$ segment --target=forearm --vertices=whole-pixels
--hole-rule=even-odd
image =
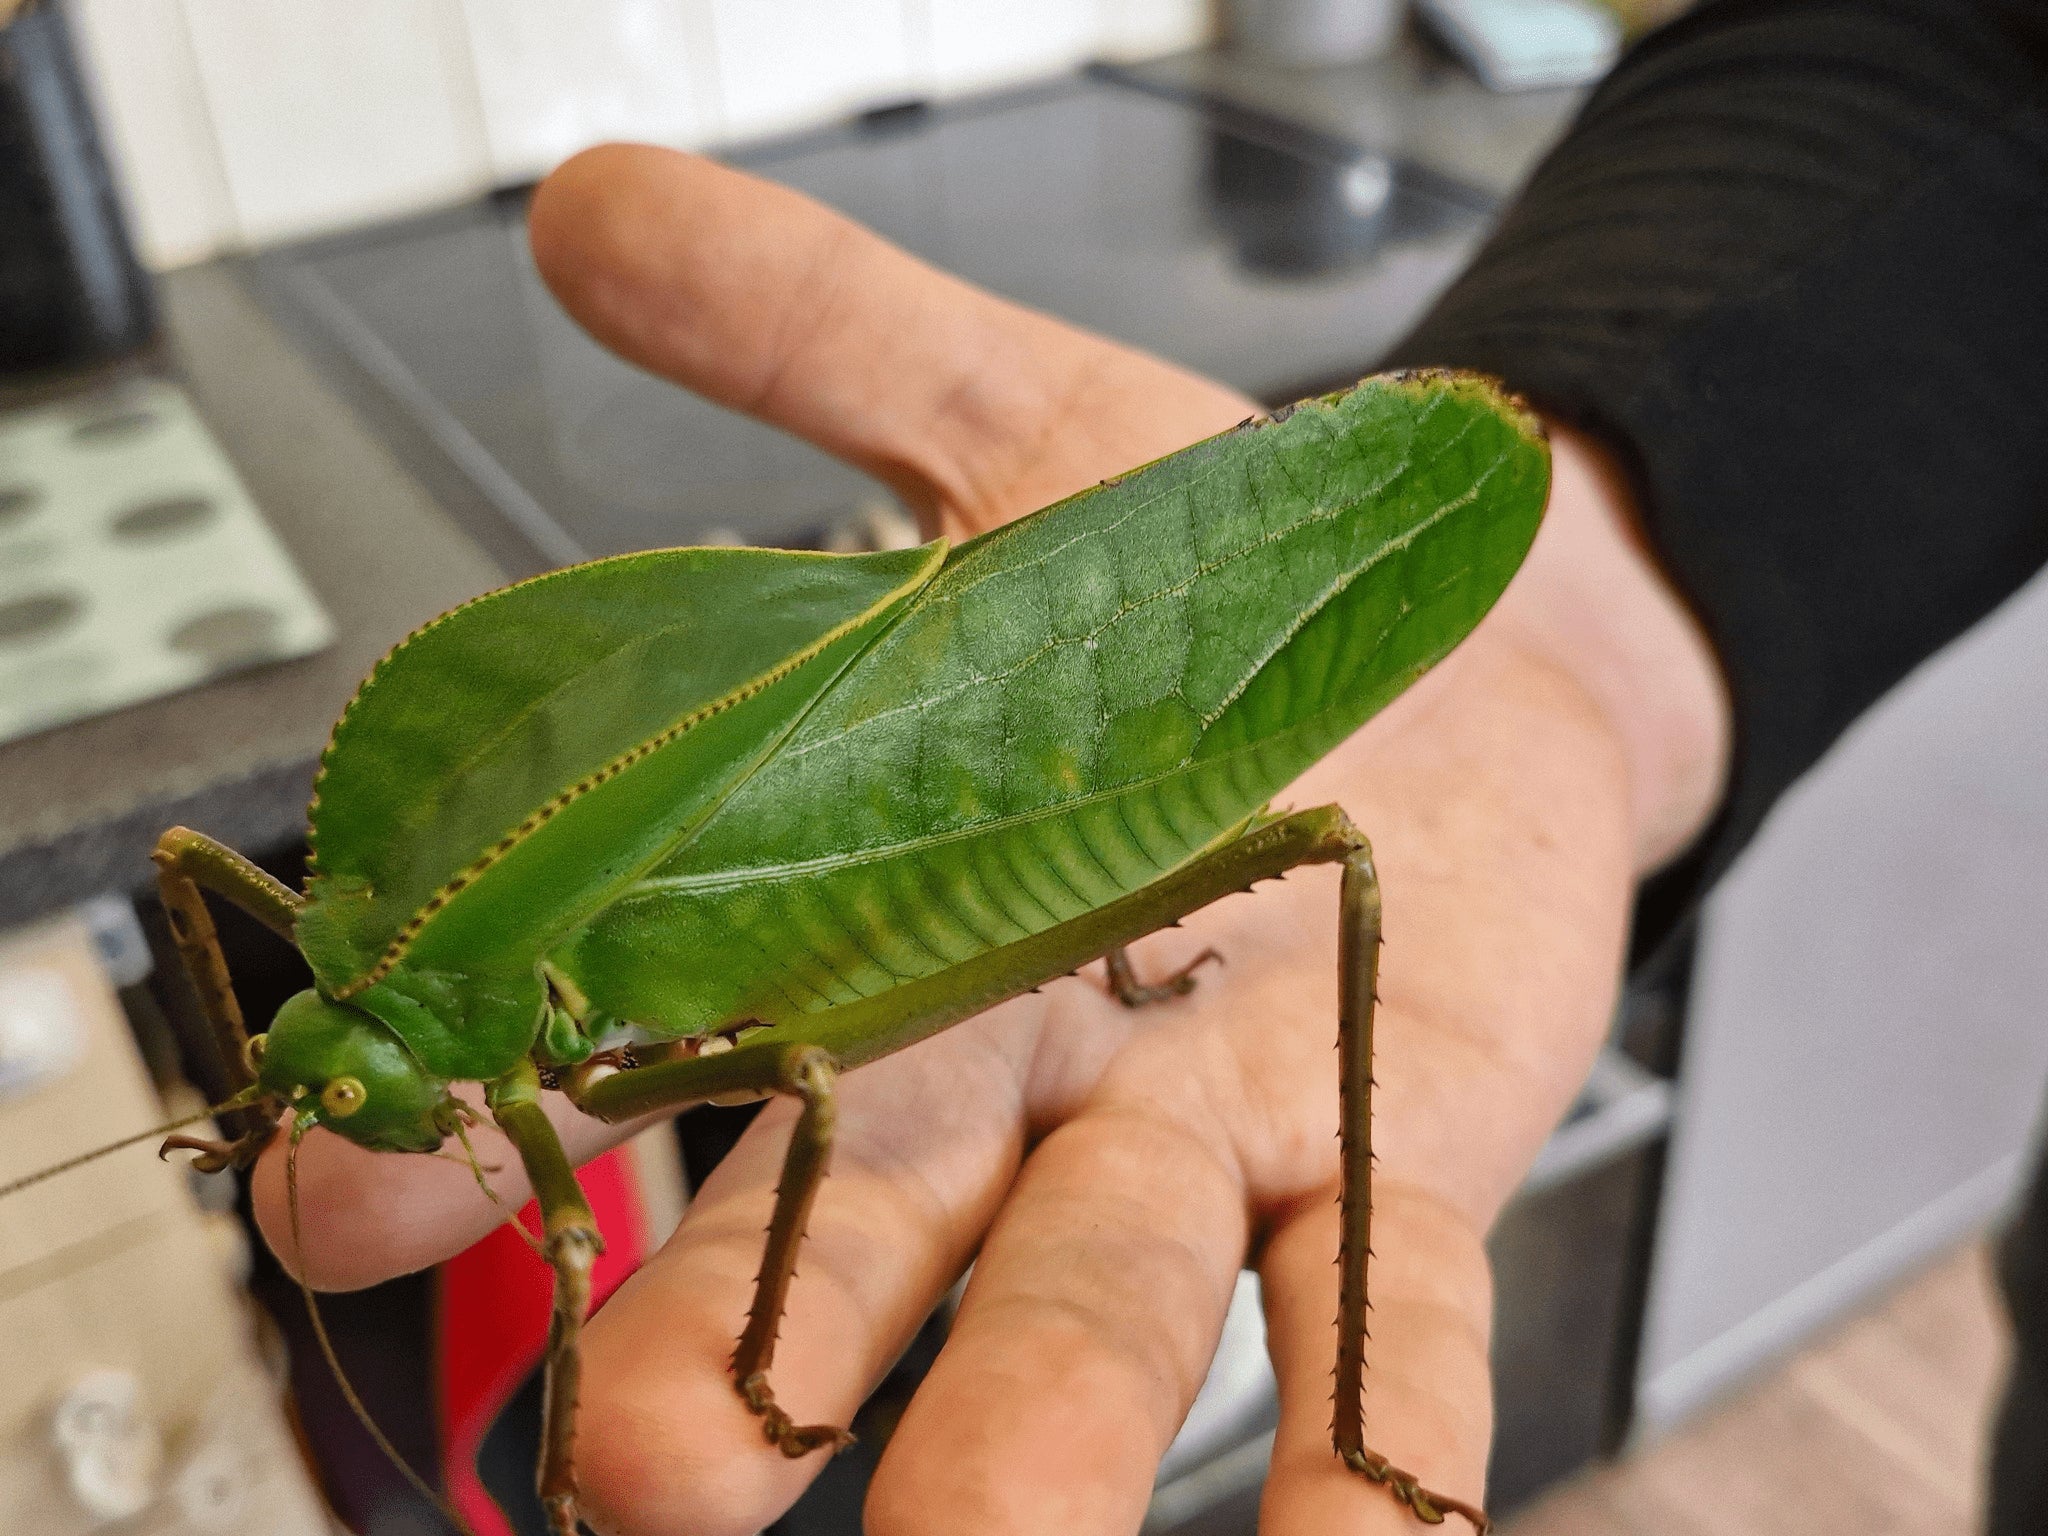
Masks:
[[[1552,421],[1553,482],[1544,526],[1522,570],[1491,622],[1499,643],[1518,647],[1570,680],[1593,709],[1626,771],[1626,800],[1636,877],[1660,868],[1692,841],[1714,812],[1725,784],[1732,728],[1728,696],[1713,649],[1689,609],[1646,549],[1628,483],[1593,440]]]
[[[1644,936],[1667,933],[1754,831],[1772,802],[1872,700],[2048,561],[2048,442],[2035,423],[2048,375],[2048,312],[2037,299],[2048,239],[2048,10],[1999,0],[1733,0],[1702,8],[1625,59],[1537,174],[1476,261],[1392,359],[1402,364],[1477,367],[1501,375],[1555,421],[1573,422],[1615,454],[1659,563],[1710,634],[1734,704],[1729,790],[1710,834],[1647,896]],[[1561,456],[1558,516],[1571,509],[1569,452]],[[1551,613],[1552,633],[1574,634],[1585,615]],[[1652,834],[1651,858],[1676,844]]]

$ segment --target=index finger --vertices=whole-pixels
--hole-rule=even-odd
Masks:
[[[252,1207],[267,1243],[286,1269],[322,1290],[349,1291],[427,1267],[467,1248],[527,1202],[532,1190],[518,1156],[501,1133],[486,1122],[467,1132],[480,1165],[475,1173],[452,1141],[439,1156],[373,1152],[323,1128],[309,1134],[299,1148],[301,1231],[292,1233],[286,1195],[287,1137],[279,1135],[265,1151],[251,1174]],[[645,1119],[611,1126],[578,1112],[558,1094],[548,1094],[543,1102],[573,1163],[580,1165],[643,1129]],[[490,1189],[489,1197],[478,1187],[478,1171]]]
[[[998,298],[927,265],[843,216],[800,194],[693,155],[642,145],[609,145],[573,157],[539,186],[530,210],[531,240],[542,276],[573,317],[620,356],[690,389],[797,435],[890,484],[920,513],[947,516],[968,532],[988,527],[1228,427],[1254,409],[1233,391],[1143,353]]]

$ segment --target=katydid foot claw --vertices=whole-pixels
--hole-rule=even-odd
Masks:
[[[1387,1459],[1363,1449],[1343,1453],[1344,1464],[1373,1482],[1385,1487],[1424,1524],[1442,1525],[1450,1514],[1460,1515],[1470,1522],[1478,1536],[1487,1536],[1492,1528],[1492,1521],[1483,1511],[1459,1500],[1438,1494],[1423,1487],[1414,1476],[1394,1466]]]
[[[765,1374],[757,1372],[736,1382],[736,1388],[750,1409],[761,1418],[764,1437],[788,1458],[798,1459],[821,1447],[831,1456],[855,1442],[851,1432],[827,1425],[798,1426],[775,1402]]]
[[[1188,995],[1197,985],[1196,971],[1209,962],[1222,963],[1222,954],[1212,947],[1206,948],[1185,964],[1158,982],[1147,984],[1138,980],[1126,949],[1119,947],[1110,950],[1105,957],[1108,988],[1127,1008],[1134,1009]]]
[[[231,1168],[240,1171],[252,1166],[270,1138],[270,1132],[266,1130],[230,1141],[173,1134],[166,1138],[158,1150],[159,1159],[166,1159],[172,1151],[188,1150],[198,1154],[188,1166],[202,1173],[217,1173]]]
[[[578,1512],[576,1494],[571,1492],[543,1497],[542,1503],[551,1536],[581,1536],[583,1529]]]

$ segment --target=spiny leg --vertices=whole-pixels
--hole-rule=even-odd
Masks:
[[[175,826],[161,836],[153,852],[160,894],[180,956],[216,1041],[232,1089],[239,1092],[255,1083],[256,1060],[215,927],[202,895],[202,888],[226,899],[290,942],[301,898],[237,852],[202,834]],[[164,1143],[164,1150],[189,1149],[200,1153],[193,1166],[208,1172],[249,1165],[276,1131],[276,1111],[249,1109],[237,1112],[238,1135],[230,1142],[174,1135]]]
[[[1371,1179],[1370,1106],[1371,1032],[1379,937],[1378,888],[1366,840],[1338,807],[1328,805],[1267,821],[1152,884],[1086,916],[884,993],[768,1029],[720,1055],[662,1061],[572,1086],[572,1095],[586,1112],[614,1122],[735,1091],[775,1087],[779,1053],[801,1045],[821,1045],[841,1069],[851,1068],[931,1036],[995,1004],[1065,975],[1109,950],[1161,929],[1218,899],[1304,864],[1336,862],[1345,865],[1340,1033],[1343,1093],[1343,1221],[1338,1413],[1332,1434],[1338,1456],[1362,1474],[1388,1485],[1422,1520],[1440,1523],[1447,1512],[1463,1514],[1483,1533],[1490,1528],[1483,1513],[1460,1501],[1435,1495],[1366,1447],[1363,1438],[1363,1360]]]
[[[590,1307],[592,1266],[603,1247],[602,1238],[556,1132],[540,1106],[538,1073],[529,1062],[489,1087],[489,1105],[498,1124],[516,1148],[535,1191],[543,1219],[542,1251],[554,1272],[554,1291],[544,1376],[541,1455],[536,1486],[552,1530],[559,1536],[576,1536],[578,1526],[574,1447],[581,1364],[580,1335]]]
[[[776,1086],[801,1098],[803,1104],[784,1163],[753,1301],[733,1358],[732,1369],[740,1395],[763,1421],[764,1434],[786,1457],[799,1457],[820,1446],[834,1451],[851,1442],[851,1434],[830,1425],[797,1426],[776,1402],[767,1377],[808,1217],[826,1172],[836,1120],[835,1068],[828,1053],[814,1046],[787,1050]]]
[[[1188,995],[1195,989],[1197,970],[1206,963],[1222,961],[1222,954],[1211,946],[1159,981],[1147,984],[1139,980],[1125,946],[1116,946],[1105,954],[1109,991],[1128,1008],[1136,1009],[1147,1005]]]
[[[1356,845],[1343,859],[1339,944],[1340,988],[1339,1029],[1342,1187],[1340,1255],[1339,1332],[1333,1436],[1334,1449],[1346,1465],[1387,1488],[1423,1522],[1438,1525],[1451,1513],[1462,1515],[1484,1536],[1492,1528],[1489,1518],[1479,1508],[1424,1488],[1417,1479],[1365,1446],[1363,1370],[1368,1329],[1367,1269],[1370,1257],[1372,1155],[1371,1142],[1373,1026],[1381,932],[1381,897],[1370,848],[1356,833]]]
[[[804,1042],[748,1040],[722,1052],[692,1057],[669,1057],[621,1071],[592,1073],[581,1070],[564,1075],[563,1088],[583,1111],[613,1122],[666,1108],[753,1093],[785,1092],[804,1102],[784,1163],[754,1298],[731,1365],[736,1387],[751,1409],[762,1417],[766,1437],[788,1456],[797,1457],[819,1447],[838,1449],[852,1438],[834,1426],[797,1426],[775,1402],[767,1377],[805,1226],[826,1170],[836,1115],[834,1088],[837,1070],[832,1054]]]

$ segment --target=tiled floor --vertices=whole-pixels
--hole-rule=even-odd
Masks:
[[[1865,1536],[1973,1536],[1980,1508],[1979,1486],[1987,1420],[2003,1369],[2005,1322],[1994,1298],[1988,1249],[1977,1245],[1945,1259],[1860,1317],[1846,1323],[1712,1414],[1644,1452],[1576,1480],[1506,1524],[1501,1536],[1800,1536],[1839,1531]]]

